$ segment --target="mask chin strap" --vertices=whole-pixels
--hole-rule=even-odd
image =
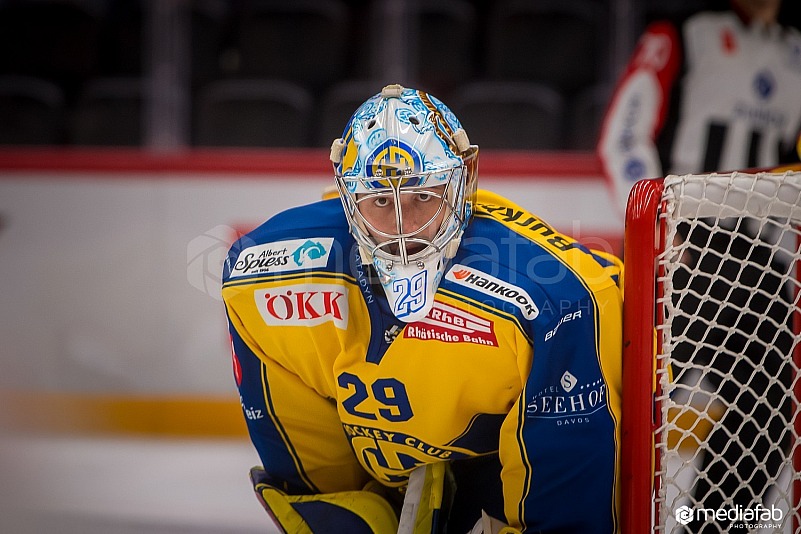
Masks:
[[[373,256],[371,252],[367,248],[360,244],[358,246],[359,252],[363,265],[372,264],[373,262]]]
[[[456,256],[456,254],[461,243],[461,237],[456,237],[449,242],[446,246],[444,250],[444,255],[446,260],[449,260]]]

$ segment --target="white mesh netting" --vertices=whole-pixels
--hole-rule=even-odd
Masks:
[[[793,523],[801,523],[796,498],[792,494],[793,481],[800,481],[798,461],[793,469],[793,455],[801,455],[801,443],[795,421],[799,414],[796,393],[799,369],[792,356],[800,338],[794,331],[794,316],[799,313],[798,281],[801,210],[801,172],[745,174],[717,174],[666,178],[660,219],[664,225],[666,249],[658,257],[659,309],[663,320],[656,330],[662,346],[657,357],[657,401],[659,422],[656,435],[659,532],[793,532]]]

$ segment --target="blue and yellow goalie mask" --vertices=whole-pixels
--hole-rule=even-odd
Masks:
[[[472,212],[476,186],[478,146],[471,145],[457,118],[441,101],[421,91],[390,85],[361,105],[350,119],[341,138],[334,141],[331,153],[337,187],[350,225],[350,231],[359,245],[363,263],[373,263],[396,318],[412,323],[425,317],[433,305],[435,293],[449,260],[455,256]]]

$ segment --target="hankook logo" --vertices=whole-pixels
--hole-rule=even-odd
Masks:
[[[481,271],[455,263],[446,275],[446,279],[489,295],[496,296],[505,301],[511,303],[520,309],[525,317],[531,321],[539,315],[539,311],[532,298],[524,289],[501,280]]]

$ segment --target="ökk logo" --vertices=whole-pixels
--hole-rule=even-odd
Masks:
[[[348,322],[348,289],[339,285],[327,284],[303,284],[272,289],[254,291],[254,297],[257,308],[266,324],[278,326],[312,326],[332,321],[337,328],[346,329]]]

